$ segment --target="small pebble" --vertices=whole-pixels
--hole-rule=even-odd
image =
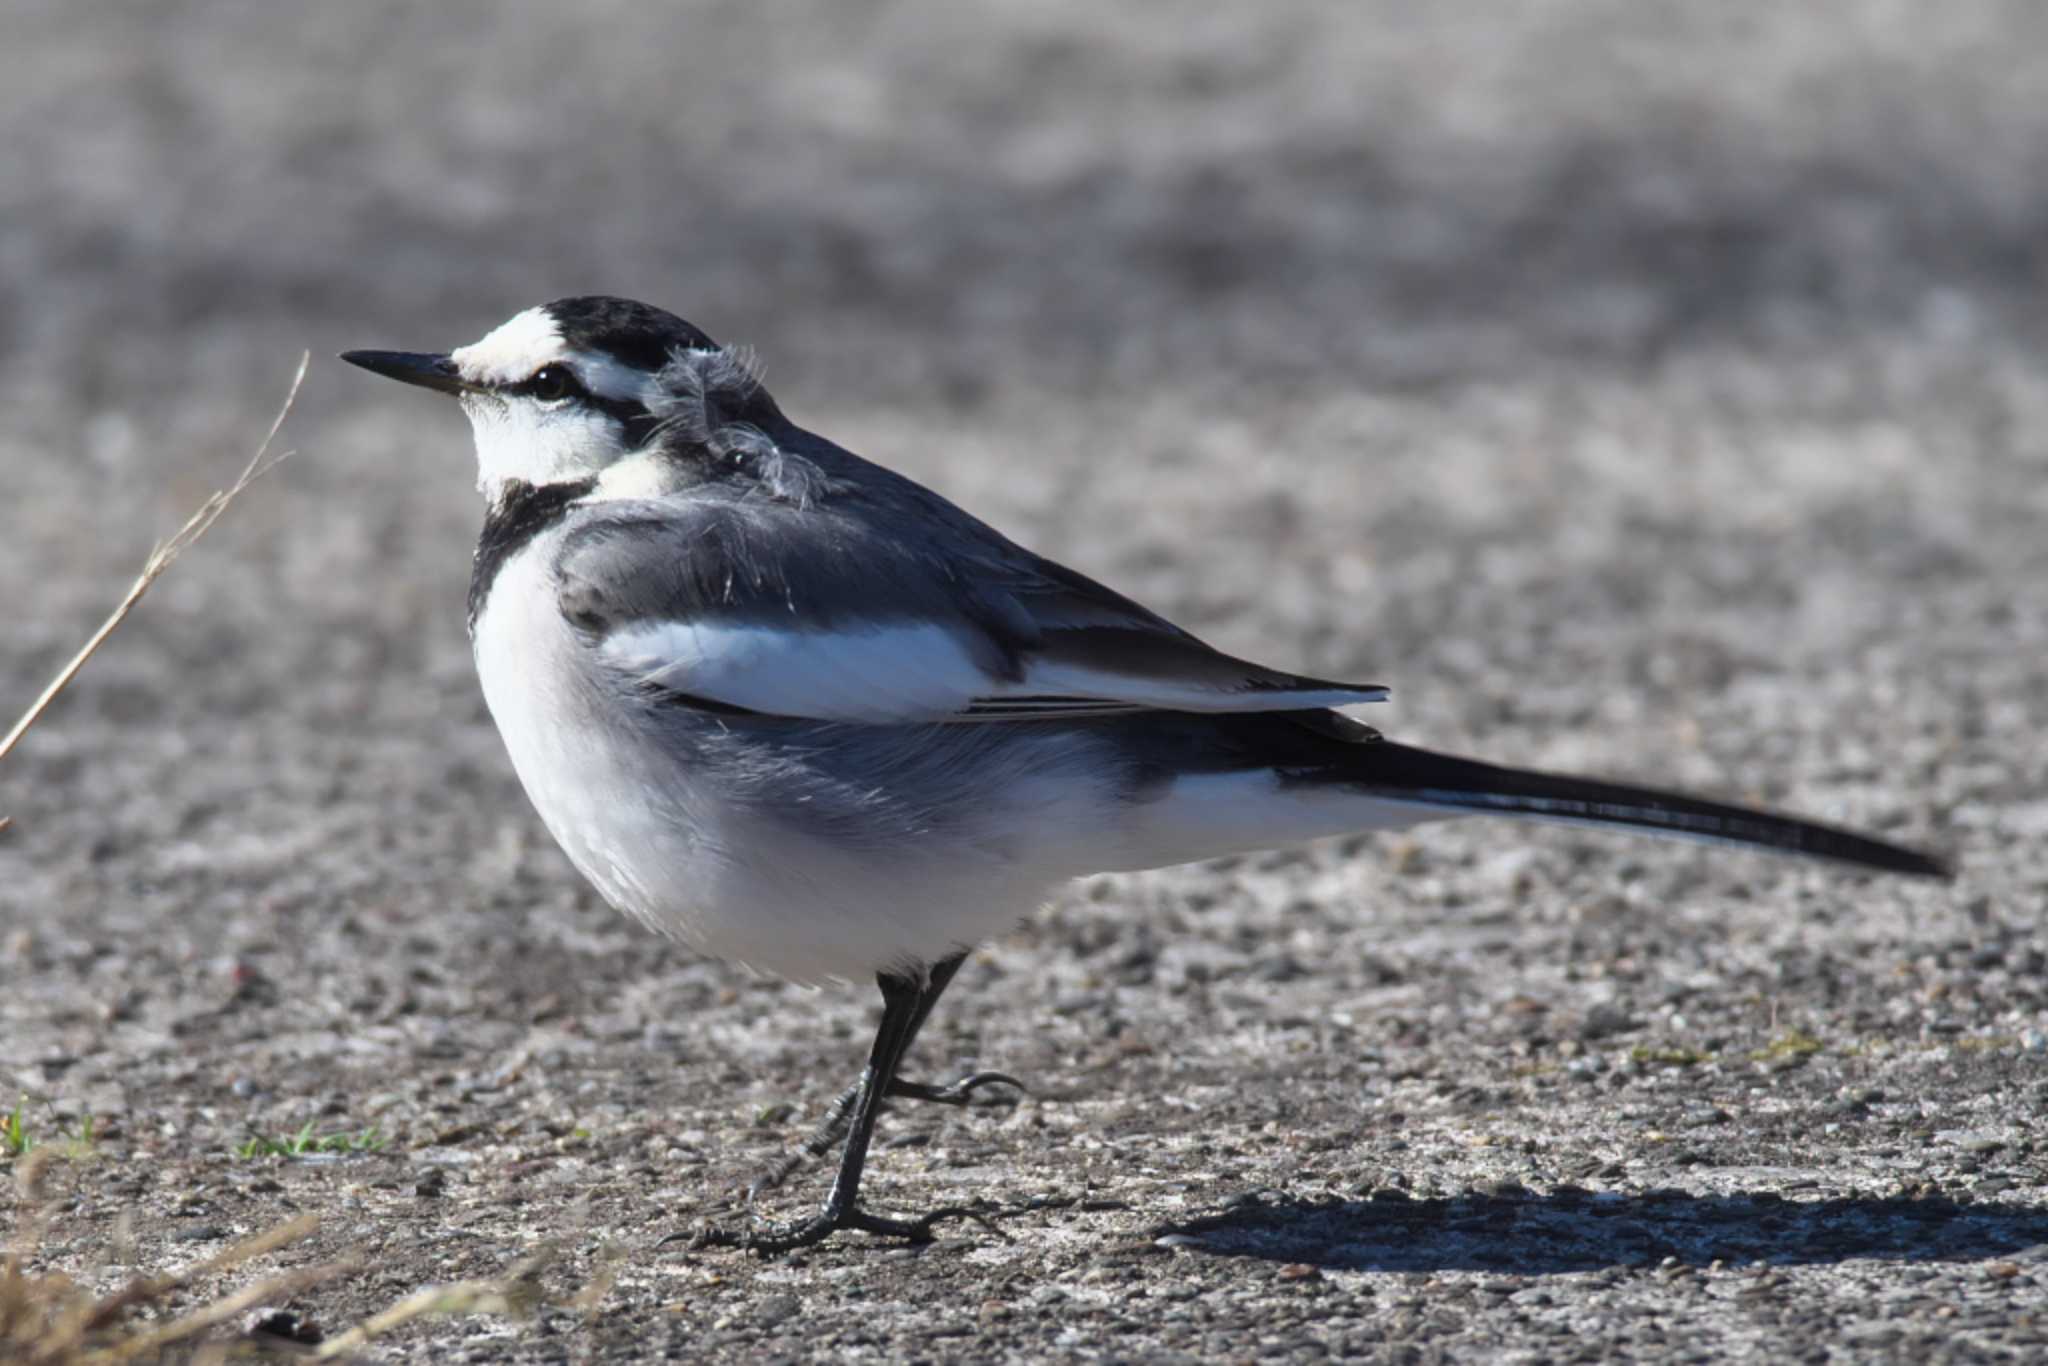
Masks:
[[[243,1330],[244,1336],[272,1338],[302,1345],[318,1345],[325,1335],[310,1317],[288,1309],[265,1307],[253,1311],[244,1321]]]

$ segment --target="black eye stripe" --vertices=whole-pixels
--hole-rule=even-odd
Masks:
[[[586,388],[572,370],[563,365],[549,364],[523,380],[502,386],[501,393],[535,398],[543,402],[555,402],[573,397],[581,407],[601,412],[625,426],[627,439],[637,444],[650,439],[659,422],[635,399],[595,394]]]

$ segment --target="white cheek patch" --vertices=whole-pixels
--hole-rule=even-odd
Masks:
[[[461,403],[471,422],[478,460],[478,489],[493,498],[512,480],[538,485],[586,478],[601,472],[619,456],[622,438],[618,425],[604,414],[577,407],[549,408],[530,398],[469,396]]]
[[[476,342],[450,353],[462,377],[477,384],[510,384],[524,379],[546,364],[565,360],[565,345],[554,319],[542,308],[534,307],[519,313]]]

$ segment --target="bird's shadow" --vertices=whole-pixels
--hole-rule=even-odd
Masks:
[[[1367,1271],[1476,1271],[1524,1275],[1562,1274],[1664,1264],[1667,1258],[1689,1266],[1830,1264],[1859,1259],[1957,1263],[2048,1247],[2048,1207],[1923,1197],[1790,1199],[1768,1192],[1702,1196],[1673,1191],[1633,1195],[1571,1193],[1414,1199],[1384,1191],[1367,1200],[1308,1201],[1243,1197],[1223,1212],[1155,1230],[1189,1251]]]

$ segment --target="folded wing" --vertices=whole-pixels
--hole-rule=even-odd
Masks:
[[[869,520],[764,502],[709,498],[611,504],[591,511],[566,538],[555,564],[561,610],[608,666],[633,685],[706,706],[786,717],[873,724],[1009,722],[1115,715],[1147,710],[1229,713],[1329,708],[1384,699],[1385,689],[1278,672],[1227,656],[1112,591],[996,538],[966,547],[908,543],[876,533]]]

